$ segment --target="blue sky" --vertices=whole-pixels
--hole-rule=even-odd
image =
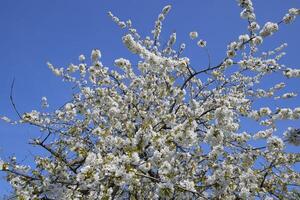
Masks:
[[[149,35],[158,14],[165,5],[170,4],[174,7],[164,23],[162,38],[165,42],[171,32],[176,31],[178,41],[187,43],[186,55],[192,58],[192,65],[197,66],[204,66],[207,62],[205,53],[196,47],[195,42],[191,42],[188,35],[189,31],[198,31],[200,39],[205,39],[212,56],[212,62],[216,64],[225,56],[226,45],[240,34],[246,33],[246,21],[239,18],[240,9],[237,5],[235,0],[214,0],[164,1],[154,0],[150,1],[132,0],[123,1],[107,0],[28,0],[24,1],[10,0],[0,0],[0,70],[0,113],[16,119],[16,116],[9,101],[9,93],[11,82],[15,77],[15,86],[14,95],[17,106],[21,113],[35,109],[40,109],[40,101],[42,96],[47,96],[50,104],[54,109],[69,99],[71,92],[71,85],[66,84],[52,74],[46,65],[47,60],[58,66],[66,66],[71,63],[76,63],[79,55],[84,53],[88,58],[93,48],[99,48],[103,56],[102,62],[107,66],[112,66],[114,59],[121,57],[132,58],[132,56],[121,43],[121,37],[124,33],[110,19],[106,14],[110,10],[116,15],[125,20],[130,18],[142,36]],[[27,144],[30,137],[39,135],[38,129],[26,126],[13,126],[0,122],[0,158],[6,158],[10,155],[15,155],[21,160],[29,162],[32,153],[38,151]],[[287,56],[281,61],[288,66],[300,68],[299,53],[300,40],[299,36],[300,28],[300,18],[294,23],[288,26],[284,25],[280,27],[280,31],[266,41],[262,49],[273,49],[285,41],[289,45],[286,50]],[[294,7],[300,8],[300,2],[296,0],[269,0],[261,1],[254,1],[258,22],[262,25],[268,21],[279,21],[289,8]],[[290,80],[290,85],[287,89],[299,91],[300,80]],[[0,178],[0,195],[9,192],[9,186]],[[300,97],[286,103],[292,107],[299,106]]]

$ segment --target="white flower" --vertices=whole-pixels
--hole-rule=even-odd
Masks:
[[[260,108],[259,112],[260,116],[267,116],[271,114],[273,112],[269,109],[271,108],[265,107],[261,107],[263,108]]]
[[[130,19],[126,21],[127,26],[130,28],[132,25],[132,21]]]
[[[52,64],[48,62],[47,64],[50,70],[57,76],[62,76],[63,74],[63,70],[65,69],[61,68],[55,68]]]
[[[291,15],[300,15],[300,9],[294,8],[290,8],[292,9],[289,9],[288,13]]]
[[[276,136],[271,136],[273,137],[268,138],[267,143],[268,149],[271,150],[282,150],[284,146],[284,144],[282,140],[281,138],[280,140],[280,138]]]
[[[109,114],[112,116],[118,114],[120,111],[118,107],[113,106],[113,108],[112,106],[109,110]]]
[[[123,38],[122,36],[122,40],[126,47],[133,53],[137,54],[141,53],[141,52],[143,48],[140,44],[136,42],[131,34],[129,34],[125,35]]]
[[[283,108],[279,109],[273,117],[275,119],[292,119],[293,113],[293,111],[289,108]]]
[[[223,145],[219,144],[221,145],[212,146],[212,150],[210,151],[208,155],[210,159],[211,158],[212,159],[218,156],[223,152],[224,152],[224,148]]]
[[[85,56],[82,54],[81,54],[78,59],[79,59],[80,62],[84,62],[85,60]]]
[[[143,171],[145,173],[147,173],[151,168],[151,163],[150,162],[147,162],[143,163],[143,164],[139,166],[139,169]]]
[[[72,64],[70,64],[67,69],[68,72],[73,73],[79,69],[79,66]]]
[[[185,43],[182,43],[180,46],[180,47],[182,50],[185,49],[186,46]]]
[[[239,41],[243,43],[249,40],[250,38],[248,34],[243,34],[245,35],[240,35],[239,37]]]
[[[56,68],[56,69],[53,70],[53,73],[57,76],[61,76],[62,75],[62,71],[61,70]]]
[[[283,21],[285,24],[289,24],[293,22],[296,18],[296,16],[288,14],[287,14],[283,17]]]
[[[132,153],[132,156],[131,161],[134,165],[138,165],[140,160],[140,158],[137,152],[133,152],[135,153]]]
[[[256,31],[254,30],[259,30],[260,28],[260,27],[257,22],[251,22],[248,28],[250,29],[248,30]]]
[[[68,111],[69,111],[71,110],[75,107],[73,103],[68,103],[65,105],[65,109]]]
[[[160,15],[159,13],[158,19],[159,21],[163,21],[165,19],[165,15],[161,13]]]
[[[123,29],[126,28],[126,23],[122,21],[121,21],[119,22],[118,23],[119,27]]]
[[[96,128],[91,132],[96,135],[100,135],[101,134],[103,130],[99,127]]]
[[[118,58],[120,59],[116,59],[114,63],[115,63],[115,65],[120,67],[123,68],[125,67],[126,68],[131,66],[131,64],[129,60],[122,58]]]
[[[258,111],[252,111],[249,113],[249,117],[250,117],[255,120],[259,120],[260,116]]]
[[[206,41],[202,40],[199,40],[197,43],[198,46],[201,47],[205,47],[206,45]]]
[[[165,175],[170,173],[172,169],[172,167],[169,162],[170,161],[164,161],[161,165],[161,167],[159,169],[159,173]]]
[[[300,77],[300,69],[293,69],[289,68],[283,72],[284,75],[289,78]]]
[[[295,146],[299,146],[300,144],[300,129],[297,129],[289,127],[287,131],[284,134],[285,137],[289,143],[295,145]]]
[[[191,39],[194,39],[198,37],[198,33],[195,31],[191,32],[190,31],[189,35]]]
[[[9,123],[12,121],[12,120],[5,116],[0,116],[0,120],[1,119],[6,122]]]
[[[293,92],[289,93],[286,93],[282,95],[282,98],[287,99],[288,98],[292,98],[297,96],[297,94]]]
[[[218,129],[214,128],[210,128],[207,132],[205,136],[205,141],[211,145],[214,146],[222,143],[223,141],[224,135],[222,131]]]
[[[176,42],[176,33],[174,33],[176,32],[172,33],[168,42],[168,45],[171,46]]]
[[[49,107],[49,105],[46,97],[42,97],[42,107],[45,108]]]
[[[91,59],[93,62],[97,62],[101,57],[101,53],[100,50],[96,49],[93,49],[91,55]]]
[[[228,58],[233,58],[236,54],[237,53],[233,50],[228,50],[227,53]]]
[[[249,189],[245,187],[243,187],[240,192],[240,197],[244,199],[247,199],[250,195]]]
[[[269,138],[272,134],[274,131],[273,129],[269,129],[262,131],[258,131],[253,137],[254,139],[258,139]]]
[[[86,156],[85,162],[87,165],[92,164],[96,161],[97,155],[95,153],[91,152],[90,152],[87,157]]]
[[[262,30],[261,29],[260,34],[263,38],[264,37],[271,35],[275,32],[278,31],[279,28],[277,23],[269,22],[267,22],[264,26]]]
[[[252,10],[248,9],[244,9],[240,14],[241,18],[246,19],[248,19],[252,21],[255,20],[255,15]]]
[[[298,107],[294,109],[293,112],[293,119],[299,119],[300,117],[300,107]]]
[[[163,15],[167,15],[171,9],[171,5],[168,5],[166,6],[162,9],[162,13]]]
[[[195,183],[193,181],[183,180],[184,181],[180,182],[180,184],[182,187],[191,191],[196,191],[195,188]]]
[[[253,38],[252,42],[256,45],[258,45],[262,44],[263,40],[264,39],[260,36],[255,36],[257,37]]]
[[[277,84],[273,87],[276,89],[277,90],[284,88],[286,85],[286,84],[282,82]]]
[[[22,117],[22,118],[25,122],[29,121],[27,122],[38,122],[40,118],[40,113],[38,111],[34,110],[29,113],[25,113]]]
[[[225,64],[226,66],[230,66],[233,65],[233,60],[229,58],[227,60],[226,58]]]

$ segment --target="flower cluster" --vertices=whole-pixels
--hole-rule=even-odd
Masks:
[[[156,29],[152,30],[154,40],[157,42],[159,39],[160,34],[162,29],[162,23],[164,20],[166,16],[169,12],[171,10],[171,6],[169,5],[165,6],[162,10],[162,11],[158,16],[157,20],[155,22],[155,28]]]
[[[287,131],[284,134],[284,135],[289,143],[293,144],[297,146],[299,146],[300,144],[300,130],[298,129],[293,128],[289,127]]]
[[[289,9],[288,13],[283,17],[282,21],[287,24],[291,23],[295,20],[297,15],[300,15],[300,9],[292,8],[290,9]]]
[[[264,37],[271,35],[275,32],[278,31],[279,27],[277,23],[269,22],[267,22],[263,27],[261,31],[260,30],[260,34],[263,38]]]

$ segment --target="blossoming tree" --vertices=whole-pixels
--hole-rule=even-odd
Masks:
[[[285,145],[300,145],[300,130],[295,127],[286,127],[286,132],[275,135],[278,120],[296,120],[300,118],[300,107],[294,108],[281,107],[273,110],[265,106],[255,110],[253,105],[258,99],[267,98],[269,102],[280,98],[284,99],[296,96],[293,92],[278,96],[278,91],[285,87],[285,83],[281,82],[271,87],[262,89],[259,83],[267,75],[276,73],[288,78],[300,78],[300,70],[286,67],[278,62],[283,55],[284,44],[274,50],[262,53],[258,50],[264,40],[278,31],[281,25],[292,23],[300,13],[299,9],[291,8],[280,22],[268,22],[260,27],[256,19],[251,0],[239,0],[238,4],[242,10],[241,15],[249,24],[245,34],[239,36],[229,44],[223,60],[214,66],[210,64],[200,69],[190,65],[189,58],[183,56],[185,44],[181,44],[179,49],[175,49],[176,33],[172,33],[165,46],[160,44],[160,35],[163,22],[172,6],[165,6],[157,19],[151,37],[141,37],[130,21],[123,22],[109,11],[109,15],[116,24],[129,32],[121,39],[130,52],[139,56],[139,61],[135,64],[124,58],[116,59],[114,63],[120,70],[110,70],[101,63],[101,50],[93,49],[89,60],[80,54],[78,64],[72,64],[65,68],[58,68],[48,62],[48,66],[54,74],[69,82],[75,83],[77,91],[71,100],[53,112],[33,111],[23,114],[18,112],[11,95],[12,104],[20,119],[14,121],[2,115],[3,120],[13,124],[20,123],[35,126],[43,133],[43,137],[33,138],[30,144],[41,148],[48,152],[49,156],[35,156],[35,167],[20,165],[14,156],[9,160],[0,160],[0,170],[6,172],[8,180],[12,186],[18,199],[182,199],[299,199],[300,175],[295,166],[300,160],[299,154],[285,151]],[[253,119],[266,128],[254,133],[239,130],[242,125],[241,119]],[[198,38],[197,32],[191,32],[190,37],[202,48],[206,48],[206,41]],[[48,106],[45,96],[41,101],[44,107]],[[254,142],[259,139],[265,142]]]

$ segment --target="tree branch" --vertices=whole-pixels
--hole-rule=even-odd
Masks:
[[[15,78],[13,78],[13,79],[10,90],[10,101],[12,105],[14,110],[17,114],[20,119],[22,119],[22,117],[19,112],[17,108],[16,109],[16,105],[13,98],[13,92],[15,80]]]

